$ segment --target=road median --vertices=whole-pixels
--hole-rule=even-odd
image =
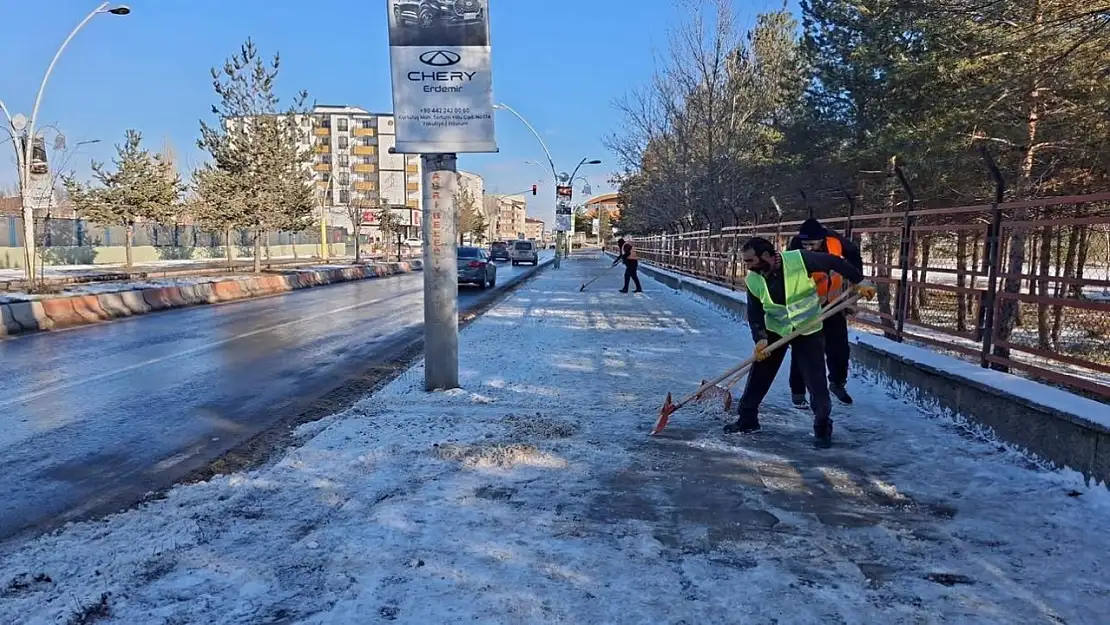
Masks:
[[[103,284],[97,285],[97,292],[79,290],[52,296],[6,296],[0,300],[0,337],[69,328],[158,311],[271,296],[313,287],[367,279],[373,279],[422,270],[422,260],[400,262],[359,264],[346,267],[324,266],[292,269],[269,274],[207,279],[199,282],[169,281],[165,284],[121,283],[115,291]]]

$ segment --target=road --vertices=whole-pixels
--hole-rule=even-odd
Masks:
[[[302,411],[347,380],[387,362],[422,335],[423,305],[422,273],[296,291],[279,297],[162,312],[63,332],[28,335],[0,342],[0,541],[36,528],[133,504],[149,491],[165,488],[262,431]],[[498,264],[498,289],[532,269]],[[485,292],[469,286],[460,288],[460,311],[475,307]]]

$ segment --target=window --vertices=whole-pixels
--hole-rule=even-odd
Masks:
[[[345,168],[349,166],[349,156],[345,154],[340,154],[342,155],[338,155],[338,166]]]
[[[519,240],[514,243],[514,248],[519,251],[531,251],[533,248],[533,244],[529,241],[519,241]]]
[[[329,165],[332,163],[330,154],[325,153],[318,155],[320,162],[320,164]]]
[[[364,129],[369,129],[374,127],[372,119],[361,119],[361,127]]]
[[[331,116],[323,115],[317,118],[317,122],[319,127],[324,128],[331,128],[330,117]]]
[[[359,140],[361,146],[369,146],[373,145],[372,141],[372,137],[368,136],[362,136]]]
[[[339,202],[342,204],[348,204],[350,201],[350,196],[348,190],[340,190],[339,195]]]
[[[325,182],[326,183],[330,181],[331,177],[330,173],[325,172],[321,172],[321,182]]]
[[[330,138],[328,137],[318,137],[317,140],[317,145],[320,146],[329,146],[330,144]]]
[[[344,136],[340,136],[338,139],[338,147],[345,150],[348,146],[349,140],[348,142],[348,137]]]
[[[475,259],[484,260],[484,253],[480,248],[470,247],[461,247],[457,249],[457,259]]]
[[[348,129],[348,118],[339,118],[337,121],[337,130],[345,133]]]
[[[373,163],[372,156],[363,155],[358,157],[358,164],[368,165]]]
[[[340,173],[337,177],[337,182],[341,185],[348,185],[350,181],[350,176],[346,173]]]

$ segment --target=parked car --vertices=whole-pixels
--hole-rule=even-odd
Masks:
[[[505,260],[507,261],[512,259],[507,243],[498,241],[500,242],[492,242],[490,250],[490,259],[494,261],[499,260]]]
[[[403,0],[394,2],[393,7],[396,22],[404,26],[417,25],[424,28],[436,26],[458,26],[481,23],[484,17],[482,5],[476,0]]]
[[[532,241],[524,240],[518,240],[513,242],[511,253],[511,261],[514,266],[523,263],[530,263],[534,265],[538,265],[538,252],[535,245]]]
[[[458,284],[476,284],[482,289],[495,286],[497,278],[497,268],[483,248],[466,246],[457,248],[458,278]]]

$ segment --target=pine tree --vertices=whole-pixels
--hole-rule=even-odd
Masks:
[[[63,178],[63,184],[78,214],[92,222],[104,226],[122,226],[126,229],[125,244],[126,267],[133,267],[133,237],[135,223],[141,220],[157,222],[173,220],[178,212],[183,186],[171,163],[166,162],[160,155],[153,154],[141,146],[142,134],[135,130],[127,130],[124,143],[116,145],[117,156],[113,159],[114,171],[109,170],[104,163],[92,162],[93,177],[100,186],[85,185],[70,176]]]
[[[268,64],[249,38],[239,52],[227,60],[221,69],[211,69],[214,90],[220,100],[212,109],[219,122],[216,126],[201,122],[201,136],[197,145],[209,153],[213,162],[205,171],[219,172],[215,177],[207,173],[203,176],[210,192],[219,189],[226,191],[229,199],[216,198],[203,191],[204,205],[210,208],[197,217],[208,225],[229,230],[233,227],[246,228],[254,233],[255,272],[261,271],[261,239],[267,229],[304,227],[309,222],[314,208],[311,171],[311,152],[301,144],[305,133],[302,123],[308,119],[307,92],[298,93],[289,107],[279,108],[280,100],[275,93],[275,84],[280,68],[280,57],[276,54]],[[230,215],[218,213],[221,208],[234,208]]]

